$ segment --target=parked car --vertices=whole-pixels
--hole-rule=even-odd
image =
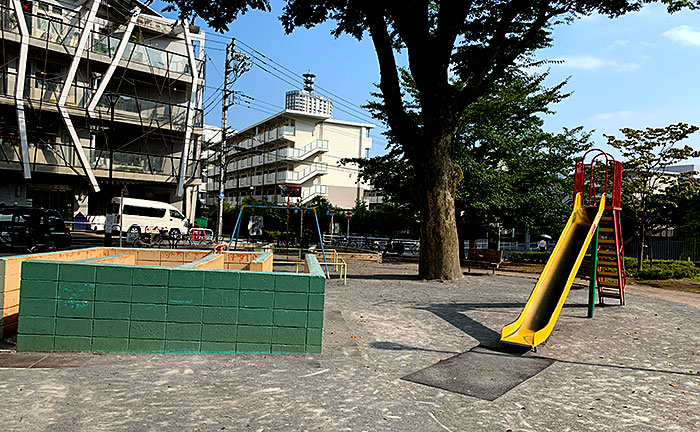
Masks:
[[[72,243],[70,228],[64,223],[63,219],[58,211],[50,209],[23,207],[2,207],[0,211],[0,247],[14,249],[25,249],[31,252],[36,252],[41,250],[50,251],[57,249],[70,247]]]
[[[185,217],[177,208],[170,204],[157,201],[129,198],[123,198],[123,207],[121,202],[121,198],[117,197],[112,200],[117,216],[115,219],[115,224],[120,224],[122,232],[126,232],[130,236],[136,238],[140,233],[167,231],[171,237],[178,237],[188,233],[189,222]],[[120,207],[122,211],[120,216],[119,213]]]

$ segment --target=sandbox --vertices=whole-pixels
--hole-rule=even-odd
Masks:
[[[272,272],[272,253],[191,251],[114,248],[93,248],[71,251],[11,257],[0,260],[0,280],[4,281],[3,300],[3,330],[6,335],[18,328],[17,351],[163,352],[190,353],[204,352],[221,353],[257,352],[262,353],[321,352],[325,285],[324,274],[313,253],[305,256],[305,273]]]

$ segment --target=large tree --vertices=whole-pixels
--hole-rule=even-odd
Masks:
[[[609,145],[619,150],[624,159],[624,172],[622,188],[622,197],[623,213],[633,224],[635,233],[641,238],[638,259],[638,270],[642,269],[644,243],[646,234],[664,226],[669,226],[668,209],[675,205],[667,199],[675,199],[675,194],[666,193],[669,187],[674,188],[679,179],[677,173],[670,172],[667,167],[691,158],[700,157],[700,151],[693,149],[690,145],[676,146],[699,129],[696,126],[680,123],[661,128],[648,128],[641,130],[626,128],[620,130],[624,138],[605,135]]]
[[[543,84],[548,74],[527,72],[528,68],[511,68],[506,75],[497,81],[489,93],[479,98],[462,113],[452,141],[451,157],[463,172],[463,178],[456,190],[455,201],[459,238],[474,240],[483,236],[496,224],[524,232],[532,230],[553,235],[562,227],[568,216],[573,185],[572,176],[575,156],[589,148],[589,133],[582,132],[582,128],[564,129],[560,134],[543,131],[543,115],[552,114],[553,105],[570,95],[563,91],[566,81],[549,88]],[[419,200],[415,193],[417,180],[401,147],[389,133],[390,148],[387,155],[366,159],[352,159],[348,161],[360,164],[362,178],[381,191],[389,201],[410,213],[419,207]],[[405,106],[410,107],[409,112],[418,122],[420,108],[414,84],[409,74],[403,70],[402,79]],[[380,101],[370,103],[369,107],[377,118],[383,121],[387,118],[380,94],[376,94]]]
[[[614,17],[640,8],[651,0],[562,0],[556,1],[488,0],[441,1],[287,0],[281,19],[287,33],[298,27],[311,27],[329,20],[337,23],[332,35],[338,36],[345,33],[359,39],[368,33],[373,42],[380,69],[380,87],[386,107],[387,121],[418,179],[421,221],[420,239],[421,243],[419,273],[422,278],[451,280],[461,277],[454,203],[457,186],[463,174],[451,158],[452,139],[461,112],[481,96],[485,94],[513,63],[536,50],[551,45],[551,28],[556,24],[569,22],[577,17],[597,12]],[[166,0],[179,10],[183,18],[197,14],[216,29],[223,29],[239,15],[251,9],[270,10],[269,0]],[[420,123],[415,123],[408,115],[402,99],[396,54],[405,54],[420,100]],[[664,0],[673,9],[695,2]],[[460,85],[453,84],[452,76],[459,78]]]

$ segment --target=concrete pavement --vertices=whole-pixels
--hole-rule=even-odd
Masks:
[[[695,430],[700,421],[700,308],[630,293],[627,306],[598,308],[595,319],[586,319],[586,289],[573,289],[552,336],[537,355],[556,360],[552,365],[491,402],[402,380],[405,376],[481,344],[496,344],[502,326],[516,319],[535,282],[534,278],[473,273],[454,283],[417,281],[415,265],[396,264],[350,263],[347,287],[334,280],[327,284],[324,353],[319,355],[175,355],[113,354],[80,356],[79,367],[33,369],[0,368],[0,415],[3,431],[37,430],[68,431],[122,430],[349,431],[531,431],[539,430],[652,431]]]

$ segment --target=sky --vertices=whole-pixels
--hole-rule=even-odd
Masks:
[[[547,84],[554,85],[569,78],[566,89],[574,94],[553,108],[557,113],[545,117],[545,129],[554,132],[578,126],[594,131],[593,139],[596,145],[610,151],[603,134],[620,135],[619,128],[661,127],[678,122],[700,125],[700,11],[685,11],[670,15],[662,5],[649,5],[640,11],[613,20],[599,15],[581,18],[572,24],[556,27],[553,34],[554,46],[537,53],[540,59],[564,61],[560,64],[550,64]],[[234,83],[233,88],[239,95],[237,104],[229,110],[228,125],[235,129],[245,128],[283,109],[285,91],[301,88],[301,74],[309,71],[316,74],[317,92],[334,100],[334,118],[351,121],[372,122],[371,117],[359,107],[368,101],[380,76],[372,42],[368,38],[358,41],[348,36],[334,38],[329,34],[333,27],[330,22],[311,29],[298,29],[286,36],[278,18],[284,2],[272,0],[273,13],[252,11],[241,17],[223,34],[214,32],[199,19],[195,22],[207,32],[205,47],[207,54],[206,124],[220,125],[221,107],[218,89],[223,81],[224,47],[232,37],[236,37],[236,47],[253,55],[253,67]],[[373,132],[374,143],[371,155],[383,154],[386,150],[380,127]],[[686,142],[700,150],[700,131]],[[161,11],[163,2],[155,1],[153,8]],[[172,13],[165,13],[167,17],[176,18]]]

